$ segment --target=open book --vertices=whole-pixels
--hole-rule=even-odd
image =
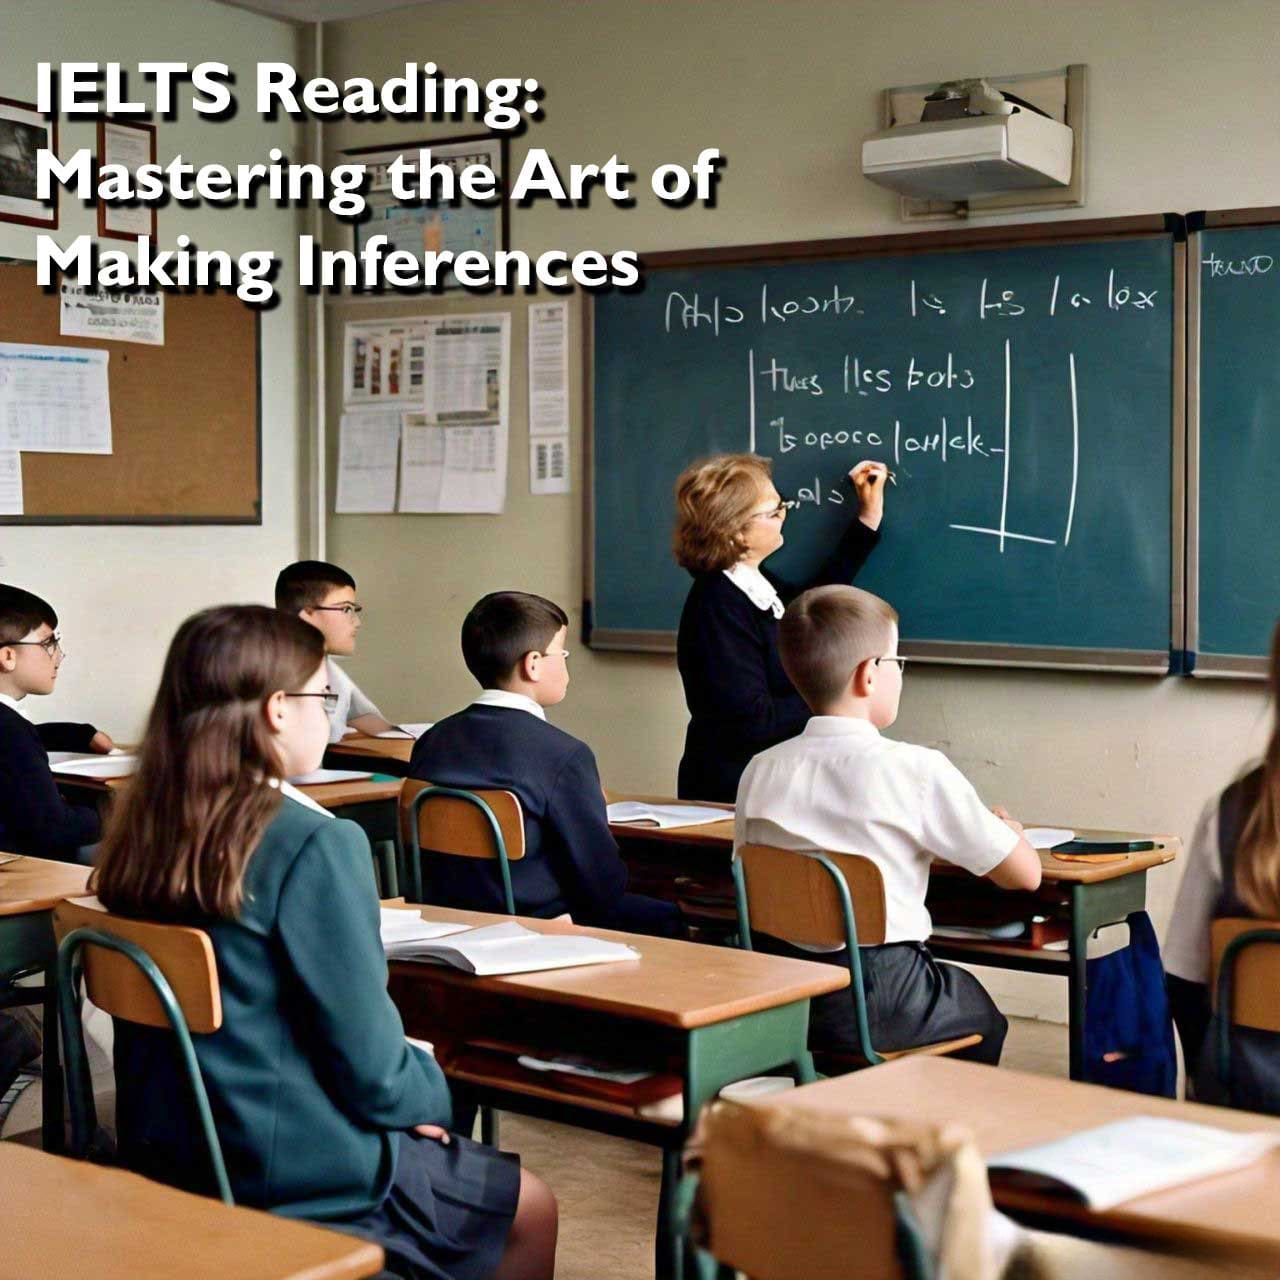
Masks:
[[[422,921],[423,929],[416,932],[410,925],[394,926],[404,931],[389,936],[384,925],[383,946],[389,959],[442,963],[479,976],[504,975],[639,959],[639,953],[629,946],[584,934],[537,933],[514,921],[473,928],[464,925]],[[383,908],[383,914],[407,914]]]
[[[665,829],[703,825],[733,819],[732,810],[693,805],[657,804],[635,801],[620,801],[607,805],[607,816],[611,823],[644,825]]]
[[[1043,1181],[1079,1195],[1092,1210],[1102,1211],[1149,1193],[1243,1168],[1280,1145],[1280,1133],[1238,1132],[1162,1117],[1138,1116],[1078,1132],[1057,1140],[988,1159],[988,1167],[993,1173],[1027,1175],[1036,1183]]]

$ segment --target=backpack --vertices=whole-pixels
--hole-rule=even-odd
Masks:
[[[1087,961],[1087,987],[1083,1079],[1091,1083],[1169,1098],[1175,1097],[1177,1068],[1174,1034],[1158,942],[1151,920],[1144,910],[1128,916],[1130,939],[1128,947]]]

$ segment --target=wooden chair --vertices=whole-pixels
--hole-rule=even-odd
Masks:
[[[980,1033],[902,1050],[878,1052],[871,1043],[859,951],[860,945],[878,945],[884,942],[886,922],[884,882],[879,869],[870,859],[856,855],[830,852],[807,854],[751,843],[736,850],[733,867],[741,947],[752,950],[751,929],[779,938],[833,948],[846,948],[860,1054],[815,1053],[815,1061],[823,1074],[835,1074],[913,1054],[945,1055],[982,1043]]]
[[[1280,1033],[1280,922],[1243,918],[1223,918],[1214,921],[1211,928],[1211,945],[1214,980],[1214,1007],[1217,1012],[1215,1054],[1218,1079],[1231,1105],[1239,1105],[1234,1095],[1231,1065],[1233,1029],[1237,1027]]]
[[[525,857],[525,841],[523,817],[519,800],[512,792],[499,790],[466,790],[407,779],[399,797],[404,848],[411,851],[410,881],[417,901],[424,901],[424,856],[433,853],[497,861],[503,888],[506,913],[516,914],[509,863]]]
[[[66,899],[54,909],[54,930],[59,941],[57,967],[60,1020],[65,1048],[74,1155],[87,1156],[96,1128],[96,1114],[81,1022],[81,978],[88,998],[109,1015],[142,1025],[170,1029],[175,1035],[195,1103],[213,1178],[223,1203],[234,1204],[224,1159],[190,1033],[211,1034],[223,1025],[220,987],[212,943],[207,932],[194,928],[133,920],[110,914],[95,898]]]

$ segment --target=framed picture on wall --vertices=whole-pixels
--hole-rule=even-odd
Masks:
[[[156,126],[103,116],[97,122],[97,160],[100,171],[104,164],[122,165],[132,173],[141,165],[156,162]],[[97,233],[99,238],[113,238],[129,240],[145,237],[155,241],[157,234],[157,214],[154,206],[105,202],[100,197],[97,202]]]
[[[488,255],[509,248],[508,141],[505,136],[482,134],[408,142],[390,148],[383,146],[348,150],[342,154],[366,166],[369,175],[366,216],[352,224],[354,247],[358,253],[375,234],[389,236],[387,251],[406,250],[421,258],[426,252],[478,250]],[[429,149],[431,164],[447,164],[456,174],[472,164],[484,164],[497,176],[497,198],[485,203],[464,199],[434,203],[398,200],[393,194],[387,167],[400,156],[415,165],[423,149]],[[444,279],[443,288],[459,287],[451,270]]]
[[[50,229],[58,228],[58,206],[56,185],[48,202],[39,200],[36,193],[37,169],[37,153],[44,148],[57,153],[57,121],[41,115],[34,104],[0,97],[0,220]]]

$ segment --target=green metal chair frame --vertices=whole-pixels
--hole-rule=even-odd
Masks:
[[[84,946],[97,946],[122,954],[134,964],[148,980],[164,1010],[177,1041],[197,1109],[211,1169],[221,1200],[229,1205],[234,1203],[221,1146],[218,1138],[207,1093],[184,1014],[167,979],[149,955],[137,944],[96,929],[81,926],[66,935],[58,947],[57,972],[60,1018],[67,1065],[67,1082],[72,1128],[72,1153],[81,1158],[86,1157],[96,1130],[96,1114],[81,1021],[83,962],[80,952]]]
[[[486,817],[494,843],[501,876],[506,913],[516,915],[507,849],[498,820],[492,809],[484,799],[470,791],[459,788],[433,785],[424,788],[411,799],[409,810],[414,853],[413,878],[418,901],[423,901],[423,848],[419,840],[419,817],[422,807],[432,799],[445,797],[457,799],[477,807]]]
[[[869,1065],[878,1065],[884,1061],[871,1044],[869,1029],[866,997],[861,968],[855,912],[847,881],[836,865],[822,854],[797,854],[809,858],[820,864],[831,877],[839,900],[845,928],[847,960],[857,1027],[859,1050]],[[732,863],[738,919],[739,945],[744,950],[752,950],[749,908],[745,868],[735,852]]]
[[[1280,944],[1280,930],[1273,928],[1260,928],[1237,934],[1224,948],[1221,957],[1217,985],[1217,1012],[1216,1061],[1219,1080],[1232,1106],[1236,1104],[1230,1075],[1232,1044],[1232,1012],[1234,1004],[1236,966],[1240,954],[1251,946],[1268,943]]]

